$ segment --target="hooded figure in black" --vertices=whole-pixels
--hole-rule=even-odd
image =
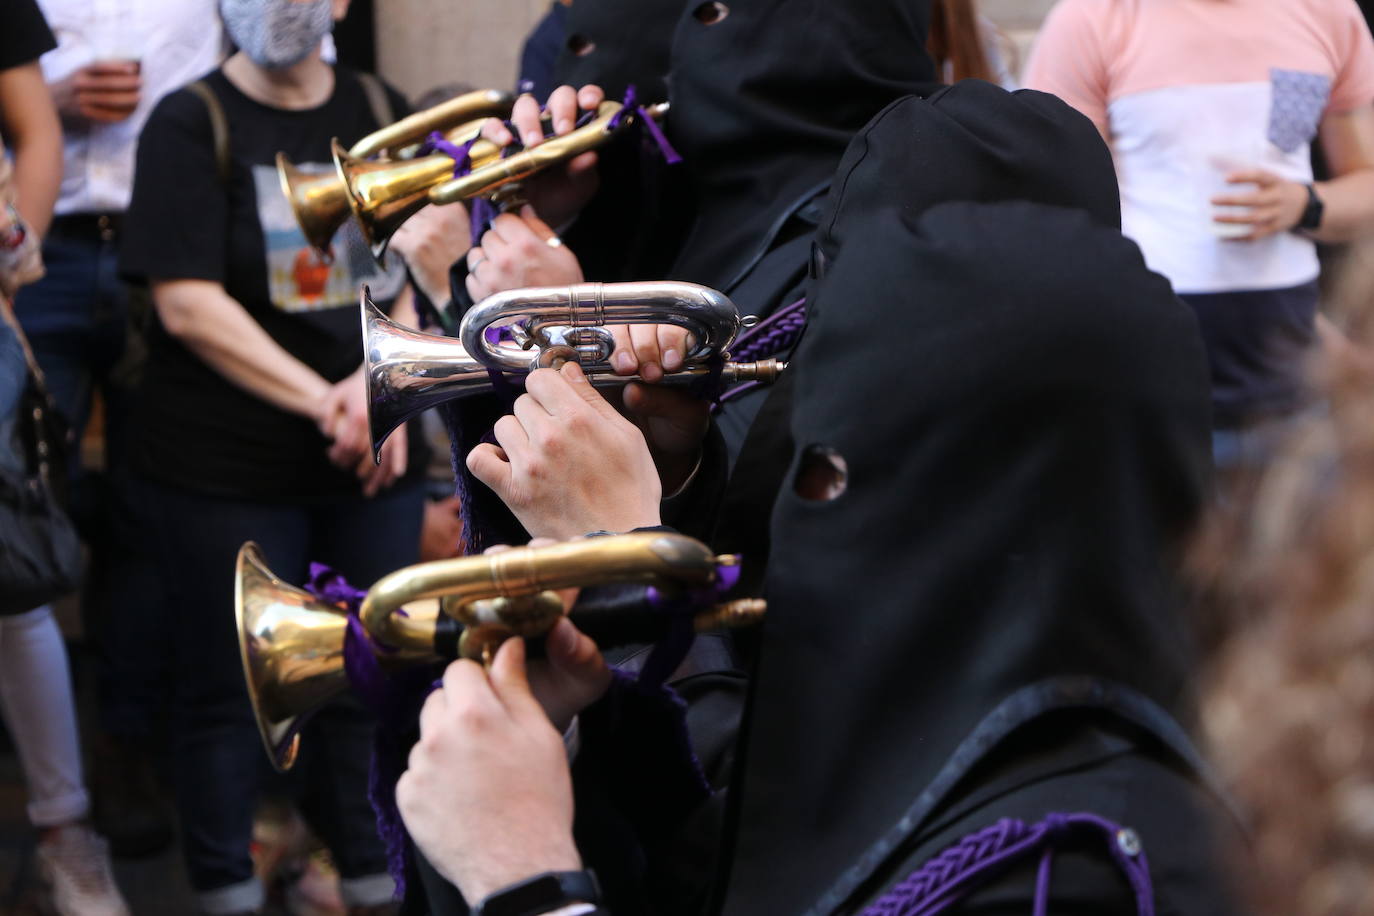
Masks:
[[[1120,229],[1119,196],[1111,154],[1090,121],[1055,96],[1031,91],[1010,93],[986,82],[967,80],[922,99],[908,98],[890,106],[852,140],[834,177],[832,204],[819,231],[802,239],[819,271],[845,240],[844,214],[861,213],[871,208],[900,206],[905,213],[919,214],[943,202],[993,202],[1021,200],[1081,209],[1098,225]],[[700,500],[672,518],[672,524],[705,537],[716,547],[745,555],[745,583],[758,585],[768,553],[768,516],[791,450],[787,422],[792,383],[785,375],[771,392],[760,392],[757,419],[751,412],[743,419],[747,434],[739,434],[737,417],[720,417],[729,451],[738,454],[724,497]],[[909,308],[919,308],[923,294],[917,289],[909,291]],[[719,458],[708,469],[717,469],[727,463]]]
[[[944,102],[900,102],[874,121],[847,154],[820,243],[829,260],[812,291],[812,316],[794,362],[793,461],[773,511],[766,621],[736,782],[733,860],[724,914],[849,912],[881,895],[949,842],[1009,816],[1035,821],[1052,812],[1090,811],[1136,831],[1151,862],[1158,913],[1229,914],[1208,839],[1216,798],[1200,786],[1203,767],[1185,732],[1191,662],[1174,574],[1177,549],[1203,504],[1210,469],[1208,373],[1195,321],[1164,279],[1148,271],[1137,248],[1104,223],[1112,210],[1066,209],[1028,203],[915,205],[889,154],[905,145],[920,155]],[[1101,838],[1067,836],[1054,869],[1052,908],[1075,912],[1134,913],[1132,893]],[[1028,912],[1036,860],[982,892],[980,912]]]
[[[663,276],[691,218],[691,198],[680,164],[668,164],[645,130],[639,129],[616,139],[599,151],[600,189],[565,235],[565,241],[577,254],[587,278],[604,282],[650,278]],[[684,0],[587,0],[567,8],[567,31],[555,69],[555,85],[599,85],[610,100],[622,100],[631,86],[638,104],[665,102],[673,34],[685,4]]]
[[[1044,834],[1046,846],[985,875],[947,912],[1024,915],[1043,886],[1050,912],[1099,914],[1154,913],[1231,916],[1210,836],[1221,806],[1186,732],[1191,659],[1174,572],[1178,548],[1204,503],[1210,470],[1209,376],[1195,319],[1129,241],[1088,210],[1017,201],[910,207],[904,189],[875,168],[887,143],[909,137],[911,99],[890,108],[864,132],[825,225],[830,261],[810,289],[813,317],[797,353],[790,424],[796,446],[772,518],[773,540],[762,648],[747,712],[715,902],[705,912],[735,916],[910,912],[914,884],[905,879],[948,845],[1009,818],[1039,823],[1052,814],[1075,815]],[[622,692],[585,711],[578,768],[636,787],[642,802],[680,800],[671,764],[646,765],[652,728],[621,718],[614,734],[603,730],[604,706],[626,703]],[[1082,829],[1083,814],[1110,821],[1108,831]]]
[[[882,107],[907,94],[926,94],[937,88],[934,66],[926,50],[930,0],[732,0],[728,3],[692,1],[686,7],[673,38],[668,133],[682,160],[696,215],[666,276],[707,285],[729,294],[744,313],[764,317],[800,298],[813,234],[832,176],[850,140]],[[765,392],[759,391],[728,401],[717,417],[732,462]],[[752,353],[743,358],[788,354],[795,336],[771,352]]]

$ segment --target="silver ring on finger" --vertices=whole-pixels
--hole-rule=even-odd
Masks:
[[[479,265],[483,263],[487,260],[485,257],[479,257],[474,260],[470,260],[468,266],[468,273],[475,273]]]
[[[564,243],[560,236],[554,235],[545,239],[545,244],[549,247],[555,249],[563,247]]]

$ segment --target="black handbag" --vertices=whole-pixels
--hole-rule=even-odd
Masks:
[[[17,336],[28,367],[27,385],[18,403],[12,441],[0,443],[0,449],[10,449],[18,461],[0,462],[0,615],[23,613],[75,590],[81,582],[82,556],[78,534],[63,506],[67,482],[66,459],[69,432],[53,402],[28,343],[7,303],[0,301],[0,313]]]

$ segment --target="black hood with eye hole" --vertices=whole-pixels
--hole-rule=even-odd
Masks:
[[[566,33],[555,71],[555,83],[577,86],[596,84],[606,90],[608,98],[619,100],[629,85],[635,85],[638,99],[645,103],[662,101],[667,98],[667,77],[673,32],[684,6],[684,0],[587,0],[571,4],[566,13]]]
[[[743,747],[726,915],[835,913],[882,868],[890,853],[920,830],[931,801],[922,797],[964,739],[1012,692],[1063,677],[1121,686],[1186,720],[1185,682],[1190,663],[1171,560],[1202,504],[1210,465],[1207,369],[1195,321],[1164,279],[1148,271],[1136,246],[1082,210],[1012,203],[868,207],[847,219],[845,243],[812,293],[817,314],[793,361],[793,476],[807,449],[832,448],[847,465],[847,487],[830,502],[803,499],[788,479],[774,509],[766,595],[769,607]]]
[[[729,291],[787,229],[787,215],[826,188],[851,138],[883,107],[904,95],[933,92],[935,73],[926,49],[929,0],[721,0],[727,13],[704,15],[701,2],[687,2],[674,35],[672,51],[670,137],[683,155],[698,216],[670,275]]]

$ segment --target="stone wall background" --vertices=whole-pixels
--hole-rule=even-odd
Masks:
[[[515,80],[519,50],[524,37],[548,7],[551,0],[376,0],[375,13],[379,72],[411,98],[438,84],[458,82],[480,87],[510,87]],[[981,0],[979,9],[1007,33],[1021,53],[1021,63],[1035,31],[1054,0]]]

